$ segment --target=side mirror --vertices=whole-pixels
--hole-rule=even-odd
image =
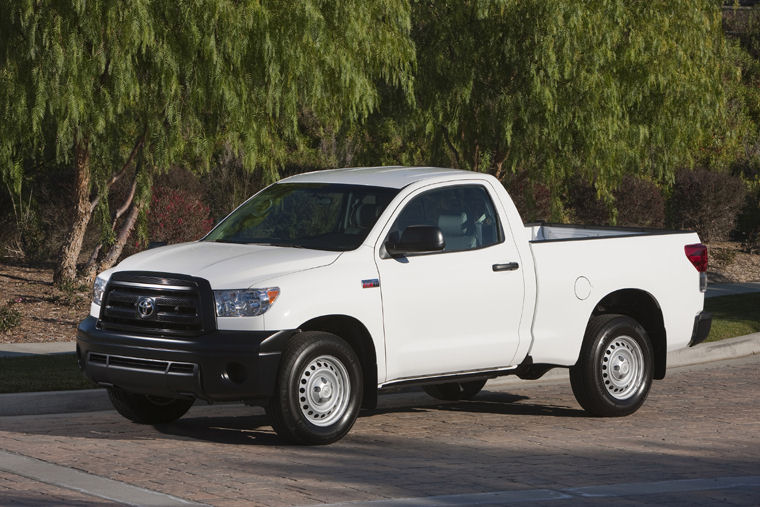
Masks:
[[[438,252],[443,250],[445,246],[443,234],[439,228],[435,226],[423,225],[413,225],[407,227],[398,239],[392,236],[388,240],[385,245],[387,252],[392,256],[400,256],[408,254],[418,254]]]

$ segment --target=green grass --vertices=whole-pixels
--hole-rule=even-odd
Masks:
[[[75,353],[40,355],[16,357],[0,357],[0,393],[67,390],[95,388],[97,386],[85,378],[78,368]]]
[[[760,292],[748,294],[716,297],[705,300],[705,310],[713,314],[712,328],[708,337],[708,342],[760,332]]]
[[[93,388],[97,387],[83,376],[78,367],[75,354],[55,354],[51,355],[42,355],[0,358],[0,393],[67,390]],[[713,341],[760,332],[760,293],[711,298],[705,301],[705,310],[713,314],[712,328],[707,341]]]

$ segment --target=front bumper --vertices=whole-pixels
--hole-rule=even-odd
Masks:
[[[688,346],[694,346],[704,341],[708,336],[711,328],[712,318],[712,314],[708,312],[702,311],[695,318],[692,336]]]
[[[88,378],[101,385],[118,387],[131,392],[170,397],[191,397],[211,401],[251,400],[271,396],[274,392],[282,347],[297,330],[273,331],[217,331],[191,338],[168,338],[156,336],[139,336],[98,329],[96,318],[89,316],[80,323],[77,332],[77,354],[80,366]]]

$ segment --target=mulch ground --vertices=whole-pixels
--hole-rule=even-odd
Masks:
[[[12,301],[12,307],[21,313],[21,323],[12,329],[0,333],[0,343],[17,343],[71,341],[75,339],[77,325],[88,314],[91,296],[90,287],[80,287],[74,290],[63,291],[52,284],[52,269],[0,263],[0,306]],[[738,243],[713,243],[709,248],[710,264],[709,278],[712,283],[741,282],[760,282],[760,254],[749,254],[742,252]]]
[[[75,339],[77,325],[89,312],[90,291],[88,287],[83,287],[79,290],[63,291],[54,286],[52,282],[52,269],[12,265],[0,263],[0,306],[11,302],[12,307],[21,313],[21,323],[12,329],[0,333],[0,343],[17,343],[71,341]]]

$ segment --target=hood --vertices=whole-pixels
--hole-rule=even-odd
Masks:
[[[168,246],[147,250],[126,258],[112,271],[150,271],[190,275],[206,279],[213,289],[234,289],[247,288],[273,277],[332,264],[339,257],[341,252],[335,252],[251,244],[238,244],[207,242],[193,242]]]

